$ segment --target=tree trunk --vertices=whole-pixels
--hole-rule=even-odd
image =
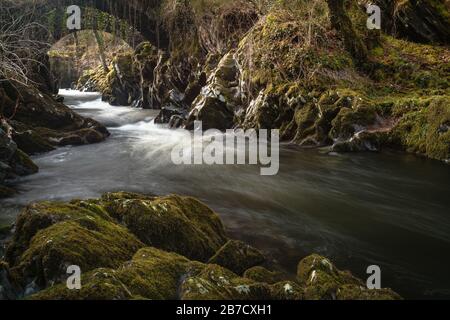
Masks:
[[[363,65],[367,60],[368,56],[367,49],[364,45],[361,39],[355,31],[351,20],[347,14],[345,10],[345,4],[346,0],[327,0],[328,5],[330,12],[331,23],[333,28],[342,36],[346,50],[350,53],[358,65]]]
[[[98,28],[97,21],[96,17],[94,17],[93,30],[94,34],[99,50],[99,54],[103,68],[106,71],[104,72],[109,72],[109,69],[106,60],[105,54],[104,43],[102,35],[98,32]]]

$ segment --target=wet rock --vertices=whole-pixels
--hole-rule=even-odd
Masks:
[[[17,149],[17,150],[11,161],[11,167],[13,170],[14,174],[21,176],[31,175],[32,174],[36,173],[40,170],[39,169],[35,163],[31,160],[29,156],[19,149]]]
[[[338,290],[336,296],[337,300],[380,300],[384,301],[391,300],[402,300],[401,296],[396,293],[390,289],[370,290],[364,287],[356,285],[342,285]]]
[[[181,299],[184,300],[265,300],[270,298],[270,288],[268,284],[255,282],[249,279],[241,278],[232,272],[218,265],[207,265],[205,268],[193,274],[184,281],[181,286]]]
[[[18,148],[16,143],[12,139],[12,135],[7,133],[5,130],[0,127],[0,187],[6,178],[12,178],[16,176],[24,176],[38,172],[38,168],[30,158],[23,151]],[[2,193],[5,197],[11,194],[11,189],[2,186]],[[10,126],[8,125],[8,131],[11,131]],[[1,123],[3,127],[8,124]]]
[[[36,131],[31,128],[20,123],[21,122],[11,121],[11,124],[14,129],[12,137],[15,142],[20,149],[29,155],[33,155],[47,152],[51,151],[56,148],[50,144],[48,140],[39,135]]]
[[[124,228],[115,223],[107,221],[93,213],[78,219],[60,222],[38,232],[31,240],[28,247],[11,268],[11,272],[16,281],[23,286],[34,283],[40,288],[45,288],[55,283],[62,281],[67,278],[67,268],[72,265],[78,265],[84,273],[99,267],[115,268],[125,261],[129,260],[137,250],[144,245]]]
[[[271,290],[271,298],[274,300],[304,300],[304,288],[297,283],[292,281],[283,281],[272,285],[270,288]]]
[[[16,298],[17,294],[15,289],[11,283],[9,275],[9,267],[7,263],[1,260],[0,261],[0,300],[12,300]]]
[[[383,27],[387,32],[407,38],[414,41],[436,43],[448,43],[450,36],[450,20],[448,14],[448,4],[444,1],[428,1],[424,2],[408,1],[404,1],[400,3],[384,0],[379,0],[378,3],[382,8],[384,22]]]
[[[184,117],[177,115],[175,115],[171,117],[168,124],[170,129],[176,129],[182,127],[185,120]]]
[[[204,130],[212,129],[225,130],[233,128],[234,114],[240,106],[242,102],[242,95],[239,76],[240,73],[237,61],[235,60],[234,51],[225,55],[219,63],[216,69],[211,75],[206,86],[202,89],[200,94],[193,103],[192,109],[187,120],[186,128],[193,129],[194,121],[202,121]]]
[[[195,199],[176,196],[161,197],[123,192],[105,194],[101,199],[75,200],[69,203],[42,202],[29,205],[17,219],[15,230],[5,256],[7,263],[0,264],[0,292],[9,296],[13,289],[14,297],[21,296],[32,299],[68,299],[72,300],[99,299],[146,299],[159,300],[176,299],[195,300],[214,299],[227,300],[280,299],[284,300],[315,299],[397,299],[397,295],[388,289],[372,292],[363,289],[362,282],[347,272],[338,271],[328,259],[314,255],[301,261],[298,268],[298,283],[281,274],[257,266],[246,270],[243,277],[215,262],[242,273],[245,267],[264,262],[264,258],[257,250],[238,241],[227,241],[220,221],[216,214]],[[69,265],[79,265],[82,271],[82,290],[69,290],[66,285],[67,269]],[[193,260],[208,261],[207,264]],[[152,246],[144,248],[145,244]]]
[[[121,300],[140,299],[163,300],[174,300],[178,298],[178,290],[180,282],[188,270],[189,260],[179,255],[159,250],[155,248],[145,248],[138,251],[134,256],[132,260],[124,264],[119,269],[111,269],[103,268],[94,270],[82,277],[82,281],[83,285],[81,290],[68,290],[66,286],[61,285],[50,288],[31,297],[31,299],[40,300],[56,299],[71,300]]]
[[[311,255],[300,262],[298,266],[297,276],[299,283],[305,287],[304,294],[304,298],[308,300],[330,300],[343,299],[347,300],[370,299],[398,299],[399,296],[388,289],[378,290],[373,291],[368,289],[361,280],[353,276],[350,272],[338,270],[328,259],[318,255]]]
[[[164,107],[159,114],[155,119],[155,123],[159,124],[163,124],[170,123],[171,119],[175,117],[179,117],[179,118],[183,119],[186,112],[183,112],[178,109],[166,107]]]
[[[230,270],[239,275],[242,275],[246,270],[250,268],[261,264],[265,262],[265,258],[263,254],[258,250],[249,245],[237,240],[230,240],[221,248],[217,252],[209,261],[208,263],[212,264],[216,264],[224,267]]]
[[[2,239],[10,235],[12,231],[13,227],[13,225],[12,224],[8,224],[0,223],[0,239]]]
[[[126,200],[118,200],[104,204],[107,210],[115,219],[122,223],[142,241],[146,244],[164,250],[181,254],[191,259],[202,261],[207,261],[227,240],[222,224],[217,214],[196,199],[195,198],[173,196],[157,198],[151,200],[132,199]]]
[[[257,266],[249,269],[244,272],[243,277],[246,278],[253,280],[257,282],[265,282],[269,284],[274,284],[283,280],[287,277],[286,276],[279,272],[273,271],[271,271],[261,266]]]
[[[48,94],[40,92],[36,89],[32,87],[24,87],[17,84],[13,86],[10,82],[5,82],[0,85],[0,96],[4,103],[4,113],[9,119],[8,124],[12,129],[11,136],[13,140],[17,140],[17,143],[22,150],[28,154],[33,154],[50,151],[56,146],[71,144],[85,144],[98,142],[102,141],[108,137],[109,133],[105,127],[94,120],[85,118],[79,115],[63,104],[58,102]]]

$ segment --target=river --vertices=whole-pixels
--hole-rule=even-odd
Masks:
[[[264,251],[288,271],[294,274],[298,262],[301,258],[312,253],[322,254],[332,259],[339,268],[351,270],[357,276],[367,278],[366,270],[369,265],[380,265],[382,272],[382,286],[392,288],[407,298],[450,298],[450,166],[410,155],[392,153],[328,155],[315,150],[303,150],[287,145],[281,146],[279,175],[261,177],[258,166],[175,166],[170,159],[170,151],[182,139],[179,133],[154,124],[155,111],[110,106],[101,101],[99,94],[62,90],[66,103],[82,115],[92,117],[106,125],[112,134],[108,140],[99,144],[77,147],[65,147],[33,158],[40,168],[38,174],[13,181],[21,193],[15,197],[0,202],[0,222],[13,221],[22,207],[33,201],[97,197],[105,192],[122,190],[162,195],[174,193],[198,197],[219,213],[230,235],[248,242]]]

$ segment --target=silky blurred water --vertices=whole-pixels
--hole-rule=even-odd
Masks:
[[[230,235],[248,242],[263,250],[290,272],[294,273],[299,259],[314,252],[329,256],[340,268],[349,269],[358,276],[366,278],[366,268],[374,263],[382,268],[382,286],[391,287],[408,298],[450,298],[450,166],[438,162],[401,154],[362,154],[326,155],[314,150],[307,151],[283,145],[280,157],[280,173],[276,176],[260,176],[259,166],[175,166],[170,159],[171,149],[185,137],[178,132],[153,124],[154,111],[109,106],[102,102],[98,94],[63,90],[67,103],[82,115],[94,118],[108,126],[112,134],[106,143],[77,147],[66,147],[33,158],[40,168],[39,174],[16,180],[13,184],[21,191],[18,196],[0,202],[0,222],[13,221],[22,207],[33,201],[97,197],[105,192],[123,190],[162,195],[174,193],[198,197],[219,213]]]

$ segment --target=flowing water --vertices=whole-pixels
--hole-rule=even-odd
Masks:
[[[77,147],[66,147],[33,158],[40,168],[40,173],[13,182],[21,192],[17,197],[0,202],[0,222],[13,221],[22,207],[30,202],[40,200],[66,200],[101,196],[103,192],[123,190],[162,195],[174,193],[198,197],[219,213],[230,235],[248,242],[263,250],[290,272],[294,273],[299,259],[314,252],[330,257],[339,268],[348,269],[360,277],[367,278],[366,270],[369,265],[378,264],[382,270],[382,285],[394,289],[408,298],[450,298],[450,166],[441,163],[404,154],[362,154],[326,155],[314,150],[305,151],[288,146],[282,146],[280,158],[280,173],[275,176],[260,176],[258,166],[177,166],[171,163],[170,152],[184,138],[180,133],[151,123],[155,112],[121,107],[113,107],[101,101],[99,95],[62,90],[67,104],[83,115],[97,119],[108,127],[112,135],[107,141],[99,144]]]

